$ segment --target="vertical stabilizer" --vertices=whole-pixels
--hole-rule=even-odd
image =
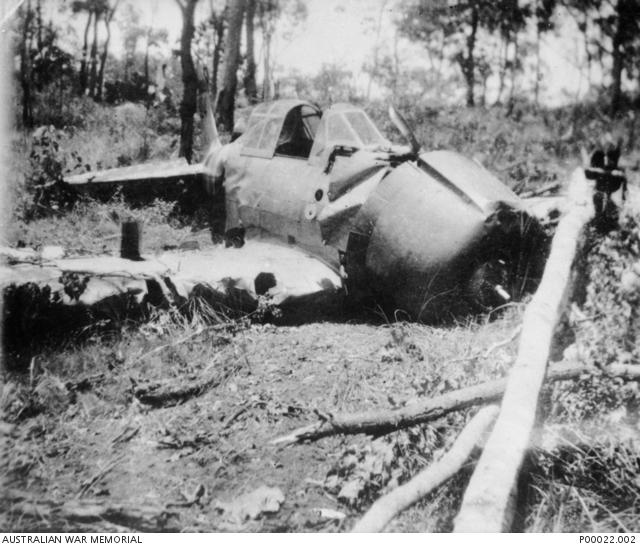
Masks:
[[[209,93],[204,93],[205,109],[205,113],[203,121],[203,132],[204,138],[203,149],[209,153],[212,151],[216,151],[221,148],[222,144],[217,130],[213,113],[213,108]]]

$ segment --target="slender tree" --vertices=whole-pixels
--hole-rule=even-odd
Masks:
[[[189,163],[192,159],[193,151],[194,119],[198,104],[198,78],[191,51],[191,46],[195,31],[194,16],[195,8],[198,0],[175,0],[181,10],[183,23],[181,38],[181,48],[180,52],[183,87],[183,98],[180,106],[181,128],[179,156],[186,158]]]
[[[235,97],[237,86],[237,75],[240,59],[240,45],[243,19],[245,8],[245,0],[228,0],[228,28],[226,33],[224,66],[216,109],[216,117],[222,128],[229,133],[233,130],[234,120]]]
[[[31,50],[30,43],[32,35],[31,25],[34,14],[31,5],[31,0],[27,0],[26,5],[21,6],[24,9],[22,31],[22,46],[20,50],[21,67],[20,74],[20,78],[22,93],[22,122],[25,127],[33,127],[33,114],[32,105]]]
[[[94,8],[93,15],[93,38],[89,57],[90,61],[90,65],[88,81],[89,96],[93,98],[95,95],[95,90],[97,81],[98,67],[98,26],[103,14],[103,10]]]
[[[111,23],[120,1],[121,0],[115,0],[112,6],[109,6],[104,17],[104,22],[106,33],[106,37],[104,42],[100,59],[99,71],[98,71],[95,95],[96,100],[101,101],[102,99],[102,90],[104,82],[104,74],[106,62],[108,55],[109,47],[111,36]]]
[[[124,58],[124,76],[123,78],[125,82],[130,81],[135,61],[135,57],[138,44],[141,38],[145,36],[147,31],[141,23],[141,17],[140,13],[136,8],[134,4],[126,3],[124,17],[121,18],[119,25],[123,34]]]
[[[72,9],[73,13],[78,13],[85,12],[87,15],[83,36],[83,41],[80,68],[78,78],[78,92],[80,95],[84,94],[87,86],[88,78],[88,65],[89,43],[89,36],[91,25],[93,18],[93,12],[90,8],[90,3],[85,1],[77,1],[77,0],[72,3]]]
[[[219,14],[215,14],[212,6],[212,24],[214,35],[214,42],[212,58],[212,71],[210,84],[211,86],[211,93],[214,98],[217,98],[218,86],[218,81],[220,65],[222,58],[225,37],[226,25],[226,8]]]
[[[254,36],[256,5],[256,0],[246,0],[245,26],[246,38],[246,66],[244,78],[244,82],[245,94],[250,104],[255,104],[258,100],[256,77],[256,70]]]

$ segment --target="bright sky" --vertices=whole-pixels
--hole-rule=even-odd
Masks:
[[[335,63],[353,72],[355,83],[363,89],[369,77],[361,71],[363,64],[371,58],[376,38],[376,25],[381,13],[380,43],[390,49],[395,29],[393,22],[396,0],[305,0],[309,16],[292,29],[281,23],[273,43],[273,55],[279,65],[287,69],[296,69],[302,73],[315,74],[323,63]],[[587,90],[587,81],[577,68],[584,54],[583,45],[573,24],[569,22],[555,34],[550,33],[544,37],[542,56],[546,66],[544,87],[542,99],[550,104],[578,98]],[[181,14],[174,0],[136,0],[135,5],[141,13],[143,22],[168,30],[171,44],[176,45],[181,31]],[[403,67],[418,66],[422,61],[423,53],[420,46],[401,40],[399,50]],[[200,0],[196,13],[196,20],[203,20],[210,11],[210,2],[219,3],[223,0]],[[121,39],[116,23],[112,37],[113,51],[117,54]],[[82,23],[79,18],[73,23],[79,40],[82,33]],[[262,54],[258,37],[257,55]],[[490,90],[496,86],[495,80],[488,85]],[[57,4],[65,0],[48,0]],[[121,7],[119,14],[121,18],[125,12]]]

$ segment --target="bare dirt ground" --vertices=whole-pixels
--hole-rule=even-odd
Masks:
[[[519,307],[514,307],[494,322],[480,320],[464,325],[437,328],[401,323],[392,325],[317,323],[294,327],[255,325],[198,334],[197,326],[182,328],[191,338],[181,344],[171,321],[148,324],[118,340],[91,340],[78,350],[59,351],[34,360],[30,373],[36,384],[27,398],[24,386],[9,383],[3,397],[14,413],[35,416],[20,419],[6,439],[4,478],[12,493],[2,506],[3,530],[115,530],[125,526],[135,529],[222,531],[336,531],[349,529],[362,508],[384,485],[397,483],[407,472],[430,459],[405,433],[393,433],[375,441],[365,435],[333,437],[301,445],[271,446],[273,438],[316,419],[315,410],[327,413],[396,407],[419,396],[431,395],[504,373],[514,352],[514,341],[491,349],[506,338],[517,323]],[[215,386],[161,408],[141,403],[135,396],[136,387],[152,382],[175,384],[211,375]],[[152,517],[135,522],[117,513],[88,523],[56,510],[56,502],[68,501],[146,507]],[[391,527],[407,531],[447,530],[452,524],[442,494],[405,515]],[[412,430],[412,435],[435,450],[444,446],[464,422],[464,415]],[[280,489],[283,498],[274,511],[248,516],[256,502],[241,497],[263,486]]]

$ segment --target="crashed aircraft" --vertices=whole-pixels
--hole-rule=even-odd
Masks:
[[[429,320],[467,311],[484,310],[504,303],[535,285],[543,266],[545,236],[540,224],[518,196],[475,161],[450,151],[423,151],[401,115],[391,106],[391,119],[411,145],[398,147],[385,138],[362,108],[339,103],[323,112],[313,103],[290,98],[256,106],[241,137],[223,146],[217,135],[210,106],[204,127],[211,143],[202,163],[193,165],[174,161],[169,165],[139,166],[70,176],[65,181],[77,190],[92,191],[123,183],[152,185],[169,180],[190,180],[205,186],[210,197],[212,231],[223,235],[228,247],[242,248],[249,239],[288,247],[307,259],[311,257],[337,276],[350,300],[379,305],[393,314],[401,312],[414,319]],[[323,290],[323,280],[317,280],[315,290]],[[279,275],[275,264],[275,287],[276,292]]]

